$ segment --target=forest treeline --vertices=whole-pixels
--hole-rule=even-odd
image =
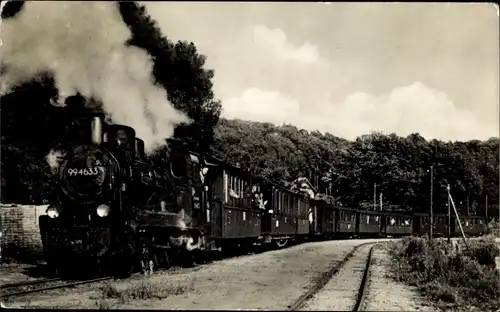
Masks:
[[[311,132],[288,125],[277,126],[267,123],[220,119],[223,106],[213,93],[214,70],[204,68],[206,57],[198,52],[194,43],[183,41],[173,42],[165,36],[143,7],[134,2],[119,2],[118,6],[123,19],[131,31],[132,37],[126,44],[141,48],[149,53],[154,61],[153,73],[156,83],[164,88],[170,102],[190,117],[193,123],[175,128],[175,137],[185,142],[194,150],[201,153],[210,153],[230,163],[277,182],[286,184],[299,177],[308,177],[321,193],[326,193],[343,205],[358,207],[372,207],[375,193],[378,204],[381,192],[384,209],[411,209],[424,212],[429,208],[431,166],[434,174],[434,206],[436,211],[446,211],[446,184],[450,184],[452,194],[458,207],[464,210],[468,208],[473,213],[483,213],[488,196],[488,206],[498,205],[499,177],[499,141],[497,137],[484,141],[455,142],[429,141],[417,134],[401,137],[376,133],[364,135],[353,141],[348,141],[328,133]],[[51,73],[42,73],[38,76],[0,97],[1,117],[1,202],[25,204],[41,204],[50,200],[54,178],[44,158],[52,148],[69,144],[75,138],[71,131],[77,117],[90,110],[101,110],[101,105],[94,99],[85,99],[77,94],[66,99],[66,107],[56,107],[51,104],[58,101],[58,92]],[[2,18],[14,18],[22,7],[22,2],[13,2],[5,7]]]
[[[447,196],[446,185],[450,185],[452,195],[457,207],[465,213],[468,207],[470,213],[484,213],[484,208],[487,204],[491,208],[498,206],[499,186],[499,138],[492,138],[486,141],[448,142],[437,140],[427,140],[417,133],[402,137],[393,134],[373,133],[364,135],[351,142],[328,133],[312,132],[289,125],[277,126],[267,123],[220,119],[211,152],[222,159],[270,179],[286,184],[301,176],[307,177],[320,193],[332,195],[336,201],[348,206],[373,208],[374,194],[379,207],[381,192],[384,209],[400,209],[420,211],[427,211],[430,205],[431,169],[433,174],[433,201],[435,211],[447,212]]]

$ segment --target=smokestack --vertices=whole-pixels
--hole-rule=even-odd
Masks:
[[[135,146],[136,156],[141,159],[145,158],[145,147],[143,139],[135,138]]]
[[[102,120],[101,116],[94,116],[93,118],[92,116],[91,127],[91,139],[93,144],[100,145],[103,141],[103,129]]]

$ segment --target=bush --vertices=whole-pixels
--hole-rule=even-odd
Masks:
[[[436,302],[450,306],[457,306],[465,303],[489,310],[498,308],[498,299],[500,295],[500,275],[495,266],[495,257],[500,256],[500,250],[493,239],[488,237],[475,241],[470,241],[469,247],[457,252],[444,240],[430,240],[423,238],[409,237],[394,245],[392,249],[392,255],[399,265],[395,266],[397,279],[418,287],[419,290]]]

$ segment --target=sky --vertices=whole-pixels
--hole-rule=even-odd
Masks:
[[[492,4],[376,3],[306,3],[142,2],[168,38],[173,41],[182,40],[194,41],[200,53],[207,56],[206,68],[215,69],[214,92],[223,104],[223,117],[274,123],[278,125],[290,123],[300,128],[325,132],[349,139],[376,131],[404,136],[416,132],[428,139],[455,140],[486,139],[499,136],[499,23],[498,8]]]

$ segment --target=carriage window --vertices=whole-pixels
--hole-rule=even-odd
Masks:
[[[276,188],[275,192],[276,202],[276,210],[279,211],[280,209],[280,194],[278,190]]]
[[[243,183],[243,195],[245,198],[247,206],[251,204],[251,195],[249,187],[249,182],[246,180],[244,180]]]
[[[231,174],[229,180],[230,182],[229,187],[230,197],[233,197],[234,195],[234,178]]]
[[[285,195],[287,195],[283,192],[281,192],[281,208],[283,213],[286,213],[286,199]]]
[[[243,184],[247,182],[238,177],[239,176],[234,176],[226,171],[225,170],[223,174],[224,186],[224,192],[225,202],[234,205],[241,205],[243,199],[245,195]]]
[[[281,196],[281,206],[282,212],[286,213],[286,209],[285,194],[284,192],[280,192]]]
[[[240,192],[240,183],[239,178],[235,177],[234,178],[234,190],[235,198],[239,198]]]
[[[280,208],[280,212],[283,212],[284,210],[284,206],[283,195],[282,191],[279,191]]]
[[[245,195],[246,191],[245,185],[246,187],[246,181],[245,181],[241,179],[240,180],[240,198],[244,198],[246,194]]]
[[[223,173],[223,180],[224,196],[224,200],[226,204],[229,200],[229,187],[230,189],[229,182],[229,177],[227,172],[225,170]]]
[[[285,213],[288,213],[288,193],[283,194],[285,195],[285,205],[284,209]]]
[[[281,191],[278,191],[278,197],[279,203],[278,207],[279,206],[278,210],[281,212],[283,211],[283,195]]]
[[[278,201],[277,196],[277,192],[275,188],[273,186],[272,191],[272,197],[273,209],[276,210],[277,210]]]

